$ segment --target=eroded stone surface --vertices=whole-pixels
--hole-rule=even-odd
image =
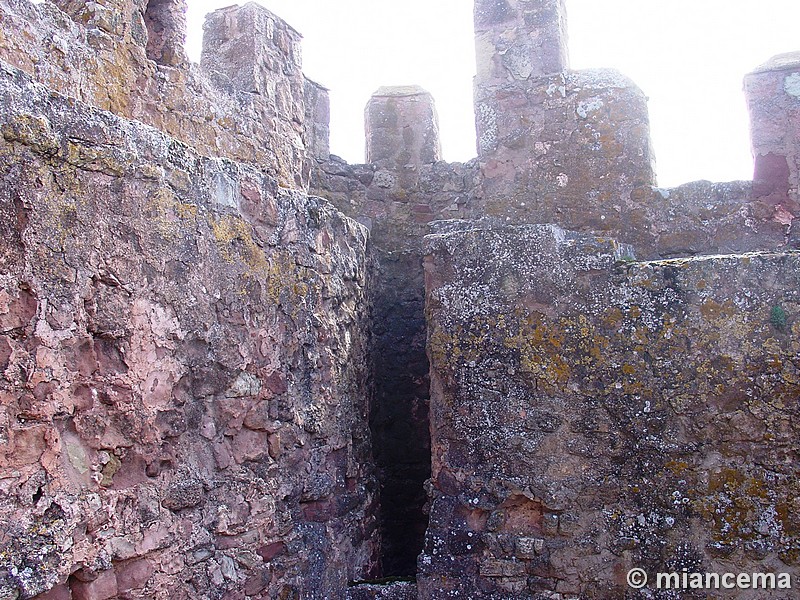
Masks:
[[[5,64],[0,71],[0,229],[0,516],[0,598],[109,598],[340,598],[349,580],[371,577],[377,559],[376,496],[368,431],[366,230],[320,199],[280,188],[275,180],[244,164],[208,157],[155,130],[57,95]]]
[[[420,566],[421,598],[472,598],[543,597],[548,592],[591,598],[631,598],[623,577],[632,566],[658,571],[761,571],[797,573],[799,540],[796,517],[794,464],[797,448],[799,256],[795,254],[751,254],[637,263],[627,250],[605,239],[567,233],[554,226],[486,227],[457,223],[428,238],[430,254],[426,260],[428,346],[431,362],[433,471],[431,521]]]

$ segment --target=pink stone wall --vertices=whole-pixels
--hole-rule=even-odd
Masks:
[[[369,405],[366,230],[320,199],[285,189],[256,167],[205,156],[162,132],[90,107],[37,84],[19,70],[4,66],[0,73],[0,486],[0,597],[96,599],[342,598],[348,582],[373,576],[378,556],[376,489],[367,420]]]

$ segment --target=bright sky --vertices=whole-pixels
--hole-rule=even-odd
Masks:
[[[776,54],[800,50],[800,0],[567,0],[571,62],[571,68],[614,67],[633,79],[650,98],[651,132],[656,153],[659,185],[672,186],[698,179],[721,181],[752,178],[747,115],[742,90],[742,76]],[[363,162],[363,110],[371,94],[382,85],[420,84],[434,95],[439,113],[444,159],[463,162],[475,156],[475,138],[472,105],[472,78],[475,71],[471,0],[259,0],[264,5],[303,34],[304,72],[311,78],[331,89],[331,151],[352,163]],[[199,61],[204,14],[230,4],[232,0],[190,0],[188,50],[191,59]]]

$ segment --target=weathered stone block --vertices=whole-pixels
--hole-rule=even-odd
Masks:
[[[791,53],[774,57],[745,78],[745,93],[750,113],[752,149],[755,162],[754,175],[754,196],[769,206],[769,218],[790,227],[800,212],[800,53]]]
[[[305,92],[306,115],[305,119],[307,131],[307,146],[311,155],[318,160],[327,161],[330,157],[329,141],[330,137],[330,101],[328,89],[306,77],[305,82]]]
[[[278,96],[288,86],[299,83],[304,86],[301,70],[302,60],[300,46],[301,34],[265,8],[254,2],[250,2],[242,6],[233,6],[210,13],[204,26],[203,50],[201,62],[204,68],[224,85],[229,85],[238,90],[264,95],[275,102],[283,99]],[[292,106],[283,106],[287,110],[291,110]]]
[[[184,65],[188,60],[185,51],[187,0],[148,0],[144,15],[144,22],[147,32],[147,43],[146,47],[147,57],[159,64],[171,66]]]
[[[84,582],[77,579],[73,580],[70,586],[73,600],[110,600],[116,598],[118,594],[118,588],[116,575],[113,569],[101,572],[94,580]]]
[[[366,161],[399,171],[410,168],[415,169],[422,165],[434,163],[439,160],[441,154],[438,127],[438,118],[432,96],[427,92],[418,86],[399,86],[397,87],[384,87],[375,92],[366,107]]]
[[[654,573],[702,564],[705,571],[759,571],[768,555],[773,571],[797,574],[795,520],[790,511],[771,511],[770,506],[793,506],[796,484],[789,457],[797,450],[797,396],[800,391],[797,334],[800,330],[800,256],[795,253],[762,253],[647,262],[625,258],[611,240],[566,232],[551,226],[494,227],[464,222],[427,238],[426,277],[429,355],[431,360],[432,506],[426,549],[420,560],[420,597],[474,597],[480,590],[509,591],[517,574],[509,565],[527,563],[535,587],[557,578],[559,592],[602,598],[625,594],[626,585],[616,574],[637,565]],[[491,536],[483,555],[461,556],[457,565],[437,557],[466,528],[460,514],[481,512]],[[441,583],[452,576],[461,578],[456,590]]]
[[[653,157],[649,136],[649,121],[645,96],[631,81],[617,72],[596,70],[567,73],[491,87],[476,87],[476,118],[485,215],[509,217],[513,223],[558,222],[570,228],[599,231],[619,228],[613,220],[618,211],[625,215],[635,204],[631,196],[636,187],[654,185]]]

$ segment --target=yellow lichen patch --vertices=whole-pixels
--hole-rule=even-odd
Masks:
[[[777,486],[757,476],[747,475],[733,468],[725,468],[710,476],[707,495],[698,502],[696,508],[701,515],[712,523],[712,538],[715,543],[730,547],[757,540],[765,536],[786,535],[793,524],[789,522],[791,515],[788,506],[796,491],[790,488],[795,486]]]
[[[197,220],[199,210],[197,206],[180,201],[169,188],[161,187],[149,197],[150,203],[154,211],[152,220],[158,232],[167,239],[172,239],[177,236],[179,228],[185,228],[188,221],[193,227]]]
[[[506,336],[503,343],[505,347],[514,349],[519,352],[520,367],[522,371],[528,373],[538,380],[552,387],[560,388],[564,386],[571,376],[571,368],[569,362],[560,354],[565,342],[565,333],[562,327],[548,325],[539,314],[525,316],[521,321],[517,332]]]
[[[712,298],[708,298],[700,305],[700,311],[703,317],[707,319],[714,320],[722,318],[731,318],[736,312],[733,303],[729,300],[720,303]]]
[[[76,241],[79,237],[75,235],[75,229],[81,225],[80,216],[86,202],[85,190],[78,177],[74,177],[74,172],[69,173],[65,170],[58,175],[58,183],[63,186],[66,191],[62,194],[54,194],[44,197],[41,206],[41,222],[46,230],[47,245],[50,249],[64,248],[66,244]]]
[[[428,344],[433,364],[444,367],[453,372],[462,364],[477,360],[482,356],[482,347],[486,340],[484,336],[464,331],[464,327],[457,325],[453,333],[441,328],[436,328],[431,332]]]
[[[615,329],[619,327],[624,320],[624,316],[619,307],[610,307],[605,312],[602,317],[601,323],[609,329]]]
[[[120,460],[113,454],[109,454],[108,462],[104,466],[101,472],[102,478],[100,482],[100,486],[107,487],[113,484],[113,477],[118,472],[122,465]]]
[[[18,142],[28,146],[36,152],[43,154],[53,154],[59,151],[59,140],[52,130],[50,123],[44,116],[23,114],[15,116],[10,122],[4,123],[0,129],[4,139],[10,142]]]
[[[666,463],[665,467],[675,475],[680,475],[689,469],[688,463],[684,461],[671,460]]]
[[[258,247],[254,250],[250,248],[249,253],[256,251],[260,252],[260,257],[255,257],[253,262],[248,263],[251,276],[261,273],[266,275],[267,291],[268,296],[276,303],[280,302],[281,294],[290,289],[294,294],[299,280],[296,263],[289,254],[285,252],[278,253],[267,259]]]
[[[67,146],[66,162],[82,169],[100,172],[117,177],[124,175],[134,158],[128,153],[118,148],[111,146],[97,146],[87,145],[74,141],[68,141]]]
[[[197,205],[181,202],[177,202],[175,209],[177,213],[182,219],[195,221],[197,218],[199,210]]]
[[[577,328],[578,335],[570,340],[575,351],[577,363],[590,366],[599,362],[602,360],[604,351],[609,347],[609,339],[604,336],[598,334],[595,325],[584,315],[582,314],[577,317]],[[561,322],[562,327],[565,327],[565,323]]]

